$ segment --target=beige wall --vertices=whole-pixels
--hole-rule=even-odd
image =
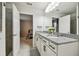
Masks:
[[[27,34],[29,29],[32,29],[32,20],[21,20],[20,25],[21,25],[20,29],[21,27],[21,31],[20,34],[21,32],[21,37],[25,37]]]

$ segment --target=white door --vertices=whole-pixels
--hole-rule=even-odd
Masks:
[[[19,51],[20,47],[20,16],[19,12],[14,4],[13,5],[13,55],[16,56]]]
[[[2,19],[0,26],[1,24],[1,28],[2,30],[0,32],[0,56],[5,56],[6,55],[5,50],[5,5],[4,4],[6,3],[1,3],[0,1],[0,6],[1,10],[2,10],[0,14],[1,18],[1,21]]]

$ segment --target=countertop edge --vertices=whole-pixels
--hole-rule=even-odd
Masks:
[[[36,33],[43,37],[47,40],[52,42],[53,43],[57,45],[67,44],[71,43],[78,42],[79,40],[67,42],[62,43],[58,43],[54,41],[50,40],[50,39],[43,36],[39,33]]]

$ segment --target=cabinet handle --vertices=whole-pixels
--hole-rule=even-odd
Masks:
[[[54,49],[56,48],[51,45],[48,45],[53,49]]]
[[[46,46],[43,46],[44,53],[46,50]]]
[[[13,34],[13,36],[17,36],[17,34]]]
[[[46,41],[44,39],[43,41],[46,43]]]

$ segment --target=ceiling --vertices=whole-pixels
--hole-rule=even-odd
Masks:
[[[58,5],[60,6],[58,6],[50,12],[47,14],[52,13],[53,15],[56,14],[61,14],[61,17],[63,15],[70,14],[76,12],[77,2],[62,2]]]
[[[46,8],[49,3],[50,2],[15,2],[16,6],[20,5],[18,6],[23,7],[25,7],[26,9],[26,7],[38,9],[43,10]]]
[[[32,4],[33,8],[38,9],[45,10],[47,6],[50,2],[32,2]]]
[[[58,6],[50,12],[46,14],[57,15],[58,14],[61,16],[65,14],[69,14],[75,12],[76,10],[76,8],[77,2],[62,2],[58,5],[60,6]],[[28,6],[30,9],[34,9],[32,8],[39,10],[37,9],[41,10],[45,11],[45,10],[47,6],[50,2],[17,2],[17,4],[16,2],[17,6],[21,7],[25,7],[23,9],[27,8]],[[62,15],[60,15],[60,14],[61,14]]]

